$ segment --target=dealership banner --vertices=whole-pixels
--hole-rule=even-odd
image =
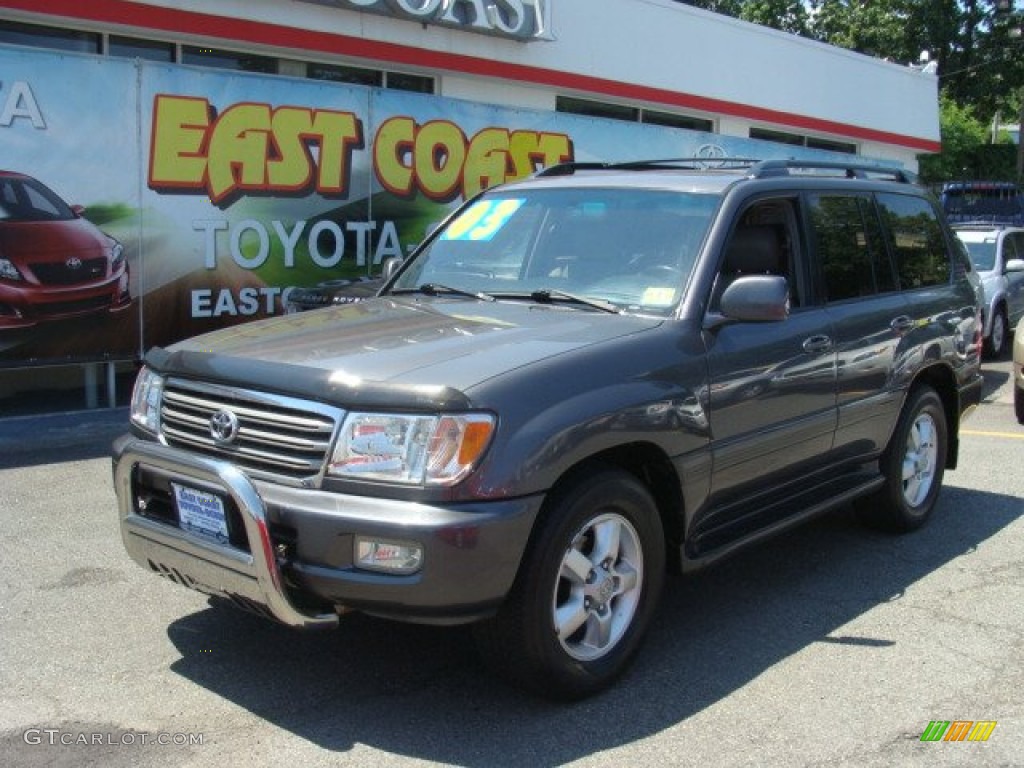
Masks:
[[[711,134],[538,111],[503,108],[412,93],[309,80],[0,46],[0,367],[56,362],[138,358],[147,349],[219,327],[283,313],[290,292],[333,280],[378,274],[384,258],[403,257],[461,201],[488,187],[566,160],[607,161],[693,156],[834,157],[828,153]]]

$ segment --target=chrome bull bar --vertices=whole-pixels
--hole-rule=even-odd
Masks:
[[[123,543],[130,556],[143,567],[170,577],[175,581],[203,593],[224,596],[241,603],[255,603],[280,622],[290,626],[304,628],[334,628],[339,621],[336,613],[309,614],[293,605],[286,592],[281,571],[270,535],[265,504],[248,477],[229,462],[187,454],[163,445],[125,436],[114,444],[113,472]],[[202,485],[214,487],[234,501],[243,523],[250,553],[139,514],[132,479],[140,466],[186,483],[191,479]]]

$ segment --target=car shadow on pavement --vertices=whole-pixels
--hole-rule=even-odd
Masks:
[[[6,418],[0,418],[0,470],[53,463],[57,450],[61,461],[85,460],[110,456],[113,440],[128,431],[129,416],[127,407]]]
[[[1001,370],[995,370],[990,367],[982,366],[983,387],[982,396],[983,401],[989,402],[1000,390],[1010,378],[1010,372]]]
[[[614,687],[599,696],[573,704],[556,704],[528,697],[491,676],[477,657],[469,629],[405,625],[354,615],[343,618],[338,632],[299,633],[219,604],[173,622],[167,633],[182,657],[171,666],[174,672],[277,726],[329,751],[348,751],[360,744],[389,753],[448,764],[480,766],[560,765],[658,733],[719,702],[780,662],[816,642],[855,646],[864,653],[881,653],[900,642],[898,637],[853,637],[835,632],[876,606],[900,601],[915,582],[965,555],[1023,515],[1019,498],[946,486],[930,525],[913,535],[897,537],[866,530],[844,509],[748,550],[702,573],[669,579],[658,617],[635,665]]]

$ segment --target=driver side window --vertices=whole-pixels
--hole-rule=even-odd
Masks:
[[[744,211],[728,240],[716,284],[712,306],[717,307],[718,301],[727,286],[738,277],[752,275],[773,275],[785,277],[789,285],[791,306],[795,308],[802,305],[802,281],[796,265],[796,223],[795,201],[787,199],[758,201]]]

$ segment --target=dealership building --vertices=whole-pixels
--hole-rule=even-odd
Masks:
[[[291,253],[306,221],[324,213],[295,213],[295,193],[286,191],[279,212],[271,214],[245,200],[244,184],[220,194],[171,175],[188,153],[157,143],[166,115],[201,97],[210,114],[253,102],[273,109],[324,103],[355,120],[354,151],[385,136],[400,114],[415,131],[449,119],[469,147],[496,126],[507,126],[509,135],[563,136],[571,152],[549,152],[544,158],[609,161],[689,156],[861,158],[916,171],[918,154],[940,151],[937,77],[925,69],[875,59],[667,0],[94,0],[0,0],[0,167],[43,179],[70,203],[83,203],[86,215],[123,244],[131,274],[132,328],[116,339],[102,329],[79,344],[54,342],[53,322],[6,321],[0,295],[0,399],[49,379],[52,371],[85,388],[86,405],[104,405],[114,400],[115,374],[139,359],[146,348],[206,329],[203,314],[238,315],[244,305],[237,286],[221,307],[217,286],[249,277],[270,314],[276,294],[267,258],[247,250],[246,239],[288,234],[286,267],[300,266],[307,245]],[[344,191],[367,205],[364,224],[335,224],[337,236],[417,239],[384,226],[380,193],[402,174],[369,170],[366,194]],[[101,168],[126,170],[108,185],[61,179],[77,158],[89,158]],[[176,259],[159,250],[173,219],[187,220]],[[350,259],[352,267],[370,268],[386,247],[370,239]],[[68,109],[77,98],[83,123],[58,132],[55,106]],[[192,307],[191,317],[175,319],[169,309],[177,294]],[[321,269],[348,264],[340,249],[335,259],[311,253]],[[88,120],[103,112],[124,115],[90,130]],[[415,192],[448,205],[427,182]],[[320,205],[332,196],[317,188],[307,204]],[[195,211],[197,192],[210,207],[210,214]],[[111,106],[87,97],[94,87]]]

